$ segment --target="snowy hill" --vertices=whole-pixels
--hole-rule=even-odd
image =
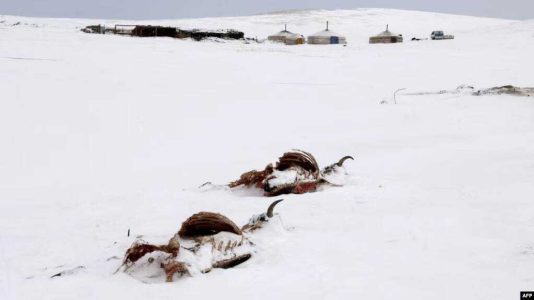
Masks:
[[[0,299],[202,298],[421,299],[513,299],[522,290],[532,290],[534,262],[534,99],[507,95],[473,96],[466,93],[438,93],[464,84],[480,88],[507,85],[534,86],[534,22],[515,21],[385,9],[360,9],[336,11],[306,11],[242,17],[150,21],[51,19],[0,16]],[[282,231],[265,232],[257,238],[258,255],[236,268],[181,279],[169,284],[144,284],[123,273],[114,274],[125,251],[138,235],[151,242],[166,242],[186,218],[199,211],[217,211],[243,225],[252,214],[262,212],[271,200],[250,192],[197,189],[203,182],[227,183],[249,169],[259,169],[293,147],[311,151],[322,166],[334,162],[345,154],[355,155],[356,161],[346,163],[346,185],[303,195],[287,195],[277,209],[283,221]],[[347,37],[348,46],[328,46],[197,42],[167,38],[138,38],[80,33],[79,28],[92,24],[158,24],[207,29],[232,28],[244,31],[246,36],[263,38],[284,28],[306,35],[322,30],[328,19],[331,29]],[[384,30],[386,25],[406,38],[403,44],[368,45],[368,37]],[[443,30],[457,37],[449,41],[408,41],[413,37],[427,38],[432,30]],[[49,278],[62,270],[75,270],[66,277]],[[404,87],[397,95],[394,105],[393,92]]]

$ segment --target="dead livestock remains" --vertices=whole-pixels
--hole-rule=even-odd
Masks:
[[[141,240],[136,240],[126,252],[122,264],[116,271],[122,270],[126,273],[144,282],[164,277],[167,282],[172,282],[176,276],[181,277],[185,275],[195,275],[209,272],[215,268],[225,269],[234,267],[250,259],[255,251],[254,245],[249,239],[250,235],[277,217],[276,221],[281,225],[278,215],[274,213],[274,208],[282,199],[272,202],[266,212],[253,216],[248,223],[240,228],[231,220],[221,214],[210,212],[200,212],[192,216],[182,223],[180,230],[164,245],[153,245]]]
[[[500,86],[488,88],[481,89],[477,89],[473,86],[467,85],[459,85],[456,89],[452,90],[443,90],[432,92],[403,93],[406,95],[412,95],[416,96],[427,95],[459,94],[463,94],[475,96],[496,95],[508,95],[522,97],[530,97],[534,96],[534,87],[521,87],[510,85]]]
[[[329,176],[341,171],[344,162],[348,159],[354,160],[352,156],[345,156],[336,163],[330,165],[321,170],[318,165],[314,157],[310,153],[300,150],[294,150],[283,154],[275,165],[269,164],[262,171],[253,170],[242,174],[239,179],[228,184],[231,189],[239,186],[254,187],[264,190],[264,196],[275,196],[283,194],[301,194],[316,191],[319,186],[326,185],[334,185],[328,179]]]

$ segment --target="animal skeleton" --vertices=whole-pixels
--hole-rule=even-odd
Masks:
[[[295,150],[284,153],[279,159],[275,166],[268,164],[263,171],[253,170],[242,174],[239,179],[228,184],[231,189],[240,186],[255,187],[264,190],[264,196],[275,196],[292,193],[299,194],[316,191],[319,186],[327,184],[334,185],[328,179],[329,176],[339,171],[343,164],[348,158],[353,160],[353,156],[345,156],[336,163],[330,165],[321,170],[318,165],[314,157],[310,153],[300,150]]]
[[[143,280],[158,277],[164,273],[167,282],[172,282],[175,275],[193,275],[197,273],[206,273],[215,268],[231,268],[249,260],[254,252],[254,245],[249,239],[250,234],[259,229],[271,220],[275,216],[274,208],[282,199],[272,202],[266,212],[252,217],[247,224],[240,228],[232,221],[221,214],[210,212],[200,212],[193,215],[182,223],[180,230],[172,237],[166,245],[153,245],[141,240],[136,240],[126,252],[122,263],[117,272],[122,268],[124,272]]]

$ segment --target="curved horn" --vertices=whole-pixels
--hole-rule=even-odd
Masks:
[[[274,209],[277,204],[282,201],[284,200],[282,199],[278,199],[280,200],[277,200],[270,204],[267,210],[267,213],[266,213],[269,218],[272,218],[273,216]]]
[[[337,166],[341,167],[343,164],[345,160],[349,159],[353,160],[355,159],[351,156],[345,156],[339,160],[336,164]]]

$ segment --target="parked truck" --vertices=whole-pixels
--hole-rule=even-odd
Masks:
[[[433,31],[431,34],[431,39],[434,40],[441,40],[450,39],[454,39],[454,35],[445,35],[443,31]]]

